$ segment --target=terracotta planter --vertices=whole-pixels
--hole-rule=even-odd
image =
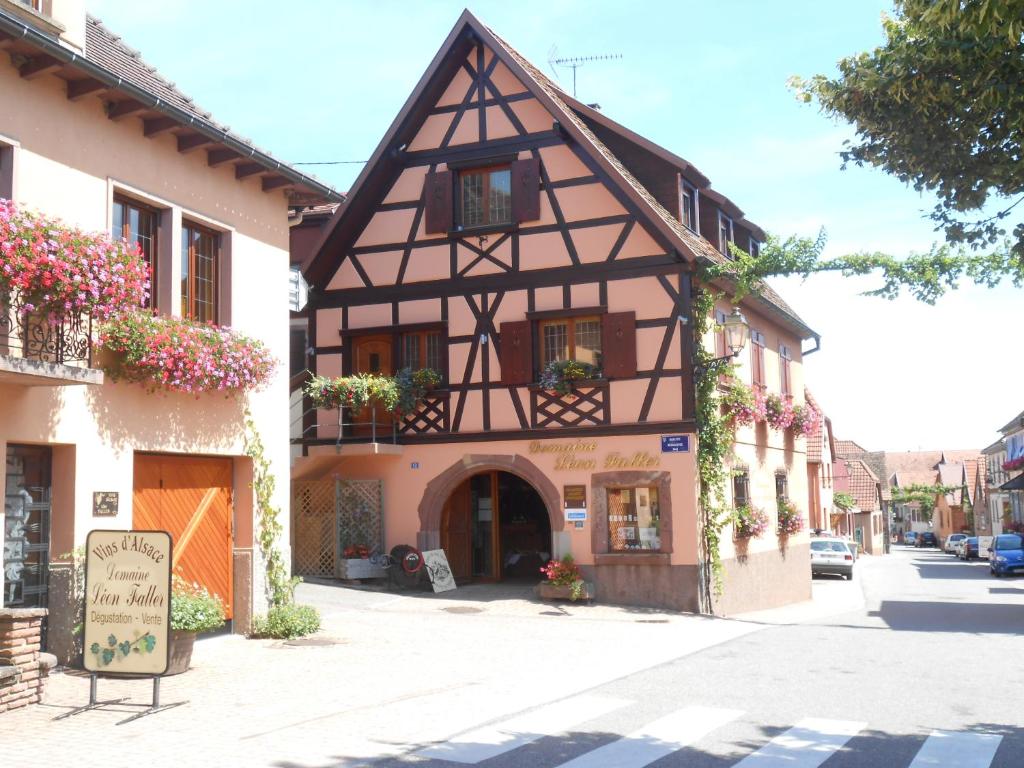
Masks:
[[[569,585],[556,585],[549,582],[542,582],[537,585],[535,590],[538,597],[543,600],[572,600],[572,587]],[[582,594],[577,598],[577,602],[582,601],[589,601],[594,599],[595,592],[594,585],[589,582],[584,582]]]
[[[177,630],[171,630],[170,634],[169,661],[165,675],[175,675],[183,673],[189,669],[196,633]]]

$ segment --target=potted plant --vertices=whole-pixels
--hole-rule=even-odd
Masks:
[[[767,514],[763,510],[750,506],[741,506],[734,510],[732,522],[733,526],[734,538],[738,540],[745,540],[762,536],[767,529],[769,523]]]
[[[175,575],[172,583],[171,605],[169,663],[166,674],[170,675],[183,673],[189,668],[195,637],[198,633],[210,631],[222,627],[226,621],[223,604],[219,597],[196,583],[189,583]]]
[[[777,531],[779,536],[787,536],[795,534],[803,529],[804,521],[802,515],[793,502],[780,500],[778,507],[778,526]]]
[[[783,431],[789,428],[793,421],[793,407],[790,398],[771,393],[764,397],[765,420],[771,428],[779,431]]]
[[[593,598],[593,587],[582,579],[582,575],[571,554],[567,554],[561,560],[553,559],[539,570],[546,576],[546,581],[540,583],[537,587],[537,594],[542,599],[567,599],[574,601],[585,599],[589,600]]]
[[[575,382],[600,377],[600,372],[594,365],[573,360],[556,360],[548,363],[540,377],[539,384],[542,389],[565,396],[571,395]]]

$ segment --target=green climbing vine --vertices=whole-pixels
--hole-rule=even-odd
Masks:
[[[265,568],[267,597],[271,607],[286,605],[292,602],[295,588],[300,579],[291,577],[278,543],[284,529],[279,519],[280,509],[272,503],[277,480],[272,473],[270,462],[266,457],[263,442],[248,407],[244,414],[245,422],[244,445],[246,454],[253,461],[253,477],[252,484],[257,510],[258,528],[257,537]]]
[[[722,593],[722,568],[720,550],[722,532],[729,519],[725,506],[725,485],[728,473],[724,462],[732,448],[734,438],[731,426],[721,413],[717,388],[719,371],[710,371],[708,366],[714,355],[707,350],[702,342],[711,328],[716,294],[704,288],[698,288],[693,300],[693,331],[695,335],[695,367],[696,419],[698,435],[697,457],[699,481],[699,515],[702,534],[700,559],[701,567],[701,611],[710,614],[713,609],[713,599]]]

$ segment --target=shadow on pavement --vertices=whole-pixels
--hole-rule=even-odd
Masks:
[[[989,633],[1024,633],[1024,607],[1017,604],[992,604],[941,602],[882,601],[878,611],[870,611],[867,615],[882,619],[891,629],[901,631]]]

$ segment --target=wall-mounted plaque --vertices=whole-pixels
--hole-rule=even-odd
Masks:
[[[164,531],[133,531],[93,530],[88,535],[86,545],[85,614],[84,629],[84,665],[87,671],[114,674],[163,675],[168,665],[172,547],[171,535]]]
[[[93,517],[111,517],[118,515],[119,497],[119,492],[106,492],[98,491],[93,493]]]
[[[586,485],[565,485],[563,488],[563,500],[565,516],[565,520],[575,522],[587,519]]]

